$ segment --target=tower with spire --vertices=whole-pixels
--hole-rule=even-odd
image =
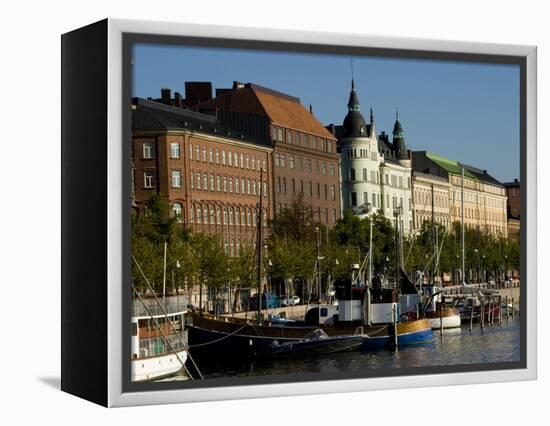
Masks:
[[[352,68],[351,88],[347,105],[347,113],[341,126],[333,127],[338,139],[338,146],[341,157],[341,190],[342,210],[350,209],[359,216],[364,216],[370,209],[376,211],[393,220],[395,210],[400,207],[400,224],[405,234],[409,232],[412,226],[411,165],[405,143],[403,128],[397,110],[391,141],[384,132],[378,137],[375,125],[374,110],[370,108],[369,123],[363,117]]]

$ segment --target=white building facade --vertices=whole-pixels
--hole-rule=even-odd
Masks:
[[[342,126],[334,129],[339,139],[338,144],[341,157],[341,189],[342,211],[352,209],[357,215],[364,215],[369,207],[379,211],[393,222],[395,212],[399,212],[399,218],[404,233],[408,234],[412,228],[411,163],[405,146],[402,127],[397,116],[393,133],[393,144],[383,132],[378,138],[376,131],[372,109],[370,115],[370,123],[367,124],[360,111],[360,104],[352,81],[352,88],[348,104],[348,113],[345,118]]]

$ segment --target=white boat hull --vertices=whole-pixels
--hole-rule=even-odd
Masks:
[[[456,328],[461,326],[461,320],[460,315],[452,315],[450,316],[444,316],[442,319],[443,325],[443,329]],[[428,321],[433,329],[440,329],[440,318],[427,318]]]
[[[172,375],[180,371],[183,367],[182,362],[185,364],[187,357],[187,352],[184,350],[176,354],[172,353],[157,356],[132,360],[131,369],[131,380],[135,382],[154,380]]]

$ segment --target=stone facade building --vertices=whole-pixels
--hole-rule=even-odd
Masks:
[[[462,170],[464,170],[464,226],[474,229],[476,228],[491,234],[507,236],[506,203],[506,195],[504,186],[497,180],[483,170],[425,151],[414,151],[412,155],[413,171],[444,178],[450,185],[449,197],[450,215],[450,222],[460,222],[462,214],[461,198],[462,194]]]
[[[144,202],[154,194],[159,194],[167,198],[170,204],[171,213],[185,226],[197,231],[222,236],[227,253],[237,256],[243,244],[254,244],[258,201],[262,190],[264,201],[264,224],[272,217],[272,199],[273,195],[271,155],[273,150],[269,139],[253,137],[222,125],[215,116],[195,112],[142,99],[135,99],[133,108],[132,131],[134,172],[133,176],[135,204],[143,210]],[[260,178],[260,169],[263,169],[263,188]]]
[[[332,125],[327,127],[338,137],[338,148],[341,155],[340,171],[341,177],[342,210],[351,209],[357,214],[361,215],[365,213],[368,206],[380,211],[387,217],[393,220],[394,211],[401,206],[400,220],[405,233],[411,232],[412,224],[411,172],[410,160],[405,145],[402,126],[397,116],[394,127],[392,143],[384,132],[377,136],[373,111],[370,112],[370,122],[367,124],[360,110],[360,104],[352,79],[352,86],[348,103],[348,112],[341,127]]]
[[[227,125],[269,141],[273,149],[271,183],[273,188],[272,209],[275,214],[290,206],[294,200],[301,198],[304,204],[310,208],[314,219],[332,227],[341,216],[339,162],[335,137],[300,102],[298,98],[251,83],[246,84],[235,82],[231,89],[216,89],[217,97],[197,105],[199,111],[215,115]],[[243,115],[249,118],[243,121]]]

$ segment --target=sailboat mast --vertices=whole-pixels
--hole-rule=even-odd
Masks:
[[[462,287],[464,287],[465,281],[465,246],[464,223],[464,169],[462,166],[461,171],[461,239],[462,273]]]
[[[257,230],[258,228],[257,237],[257,274],[258,296],[258,323],[261,322],[262,288],[262,273],[261,275],[262,267],[262,240],[263,242],[262,233],[263,205],[263,167],[260,170],[260,192],[259,211],[257,223]]]

